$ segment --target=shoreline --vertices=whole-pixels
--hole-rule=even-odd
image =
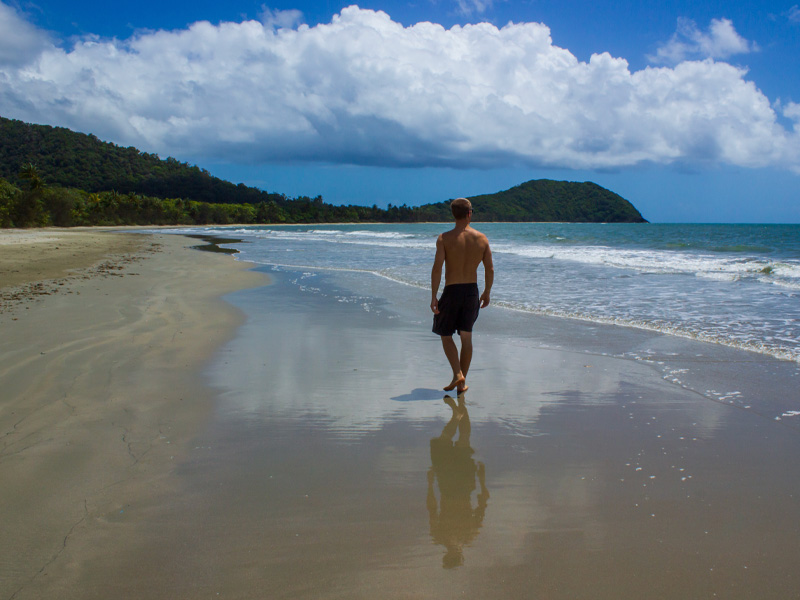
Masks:
[[[0,552],[0,597],[9,598],[75,596],[74,577],[88,554],[112,550],[146,512],[135,511],[174,494],[174,470],[190,452],[189,444],[211,415],[216,392],[208,386],[202,371],[216,351],[234,335],[244,316],[221,298],[228,292],[266,284],[267,276],[250,271],[251,265],[208,253],[190,251],[196,240],[177,235],[113,233],[96,230],[26,230],[20,234],[0,232],[0,248],[10,248],[8,236],[14,237],[14,252],[3,253],[5,271],[14,270],[13,276],[0,278],[0,332],[0,382],[5,400],[0,405],[0,511],[4,515],[3,537],[8,542]]]
[[[777,297],[796,294],[797,284],[793,276],[764,278],[761,259],[752,258],[758,265],[758,271],[743,267],[742,284],[753,288],[742,293],[756,294],[760,297],[749,304],[755,310],[739,313],[743,327],[732,327],[738,317],[735,309],[725,309],[726,302],[718,303],[724,308],[716,314],[710,303],[706,306],[696,298],[669,297],[671,288],[667,279],[673,275],[669,268],[663,273],[649,270],[647,265],[638,265],[637,261],[622,266],[611,281],[625,281],[631,274],[639,279],[639,293],[647,294],[641,287],[646,277],[651,277],[660,296],[690,310],[661,311],[638,307],[617,309],[624,304],[620,298],[604,297],[594,305],[583,301],[571,302],[569,297],[558,299],[559,294],[544,294],[542,301],[528,301],[517,293],[504,297],[496,289],[494,305],[517,312],[580,322],[590,325],[615,326],[722,346],[800,365],[800,350],[796,344],[794,312],[788,315],[790,325],[780,328],[771,318],[780,313]],[[716,269],[732,269],[725,273],[732,286],[738,286],[737,267],[727,263],[750,262],[751,258],[737,258],[739,251],[723,251],[718,259],[724,263],[713,267],[696,267],[695,262],[704,260],[701,255],[690,254],[685,271],[680,265],[682,259],[676,259],[683,286],[704,285],[709,293],[715,293]],[[275,254],[268,259],[256,258],[260,264],[269,264],[277,267],[327,271],[347,270],[350,265],[346,262],[331,264],[310,258],[309,254]],[[410,277],[391,267],[385,270],[376,267],[375,275],[427,290],[427,275]],[[209,235],[233,235],[238,226],[205,229]],[[247,244],[253,243],[252,251],[258,252],[259,236],[253,236],[242,230],[239,234]],[[249,246],[240,246],[241,258],[248,256]],[[780,265],[782,258],[773,257],[764,261]],[[760,309],[765,298],[774,310]],[[585,270],[593,261],[578,264],[578,268]],[[572,294],[573,298],[586,297],[579,290]],[[315,241],[326,239],[312,234],[309,239]],[[293,236],[289,236],[291,245],[299,241]],[[304,229],[313,229],[315,225],[303,225]],[[791,269],[797,260],[789,258]],[[692,279],[706,283],[693,285]],[[563,267],[569,267],[569,255]],[[331,239],[342,239],[338,234]],[[413,243],[414,250],[421,247]]]

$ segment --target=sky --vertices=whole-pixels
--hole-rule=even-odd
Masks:
[[[291,196],[318,196],[333,204],[416,205],[499,191],[535,178],[595,182],[627,198],[652,222],[723,222],[800,223],[800,8],[794,0],[738,2],[665,0],[656,4],[629,0],[582,2],[574,0],[369,0],[356,5],[336,1],[154,0],[0,0],[0,116],[92,133],[103,140],[195,164],[219,177]]]

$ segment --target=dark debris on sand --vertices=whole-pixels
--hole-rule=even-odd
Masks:
[[[75,274],[62,278],[38,281],[16,286],[0,289],[0,314],[11,313],[22,306],[55,294],[70,294],[75,293],[71,288],[71,284],[78,281],[96,278],[121,277],[125,275],[137,275],[137,273],[125,272],[126,268],[143,260],[149,255],[160,251],[162,244],[153,243],[135,253],[108,256],[103,262],[88,268],[75,270]],[[16,321],[16,316],[11,318]]]

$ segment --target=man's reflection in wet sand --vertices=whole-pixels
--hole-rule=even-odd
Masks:
[[[443,568],[452,568],[464,564],[463,547],[471,542],[477,535],[482,524],[489,494],[485,484],[485,465],[471,458],[474,451],[470,446],[471,425],[463,394],[458,396],[458,405],[451,396],[445,396],[444,400],[452,410],[452,416],[439,437],[432,439],[430,443],[432,467],[428,471],[427,507],[429,512],[431,536],[434,542],[445,546],[446,552],[443,558]],[[481,491],[477,494],[477,506],[473,509],[471,496],[476,487],[476,474]],[[438,507],[434,488],[434,479],[438,480],[440,499]],[[458,431],[458,438],[454,443],[453,439]]]

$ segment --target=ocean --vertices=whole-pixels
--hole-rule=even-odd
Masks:
[[[655,332],[754,352],[800,363],[800,225],[610,224],[518,223],[473,223],[490,238],[497,273],[492,293],[493,304],[506,310]],[[336,272],[342,277],[368,274],[374,281],[360,277],[356,297],[362,297],[365,310],[370,310],[370,296],[382,297],[380,280],[428,290],[436,236],[447,224],[359,224],[351,225],[308,225],[181,229],[185,233],[210,234],[240,238],[243,242],[231,245],[239,250],[241,259],[283,270],[301,270],[308,274]],[[314,288],[308,280],[301,285]]]

